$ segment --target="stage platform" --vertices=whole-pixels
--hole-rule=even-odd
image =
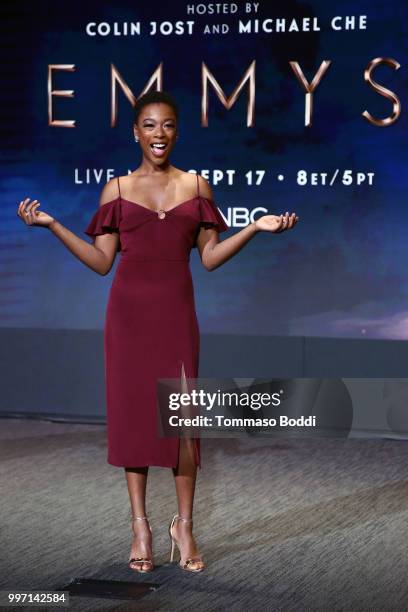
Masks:
[[[408,443],[402,440],[251,438],[202,440],[202,468],[198,476],[195,506],[195,534],[208,568],[200,575],[187,574],[169,562],[168,524],[177,507],[171,469],[151,467],[146,499],[153,532],[155,572],[139,576],[126,567],[131,541],[129,501],[123,469],[106,463],[106,426],[63,423],[18,418],[0,420],[0,445],[2,526],[0,588],[5,589],[53,590],[75,578],[159,583],[159,589],[134,602],[117,599],[72,597],[69,609],[82,612],[108,610],[123,611],[132,610],[178,612],[237,611],[362,611],[407,610],[408,584],[407,526],[408,520]]]

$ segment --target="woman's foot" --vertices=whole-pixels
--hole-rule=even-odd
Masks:
[[[198,550],[196,542],[192,532],[192,519],[186,519],[178,516],[174,517],[170,528],[170,532],[178,547],[180,552],[180,561],[179,565],[186,570],[195,572],[202,571],[205,567],[205,565]]]
[[[152,560],[152,532],[147,517],[134,517],[132,520],[133,540],[129,560],[129,567],[134,570],[143,573],[152,571],[154,567]]]

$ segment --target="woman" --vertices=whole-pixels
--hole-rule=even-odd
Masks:
[[[217,208],[208,182],[200,176],[185,172],[171,165],[169,158],[178,136],[178,110],[173,98],[164,92],[149,92],[138,99],[134,109],[134,135],[141,148],[143,157],[140,166],[131,174],[110,180],[101,191],[100,205],[85,231],[93,240],[93,245],[75,235],[52,216],[38,210],[40,202],[27,198],[19,204],[18,214],[25,223],[49,228],[76,257],[95,272],[105,275],[111,270],[117,251],[122,253],[110,291],[105,320],[105,365],[108,443],[108,463],[125,468],[132,515],[133,538],[128,567],[139,572],[152,572],[152,535],[145,508],[145,497],[148,467],[152,465],[171,467],[174,473],[179,513],[174,516],[169,528],[172,560],[175,544],[180,552],[180,568],[193,572],[202,571],[205,567],[192,532],[192,517],[197,468],[201,463],[199,438],[166,438],[158,436],[156,422],[156,385],[159,378],[179,378],[181,384],[198,375],[199,337],[189,259],[191,249],[197,246],[203,266],[211,272],[232,257],[260,231],[276,233],[293,228],[298,219],[295,215],[266,215],[220,243],[219,233],[229,229]]]

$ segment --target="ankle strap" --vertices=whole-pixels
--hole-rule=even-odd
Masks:
[[[132,517],[131,521],[134,522],[132,521],[139,520],[147,520],[148,522],[148,517],[144,516],[145,517],[139,517],[135,516],[137,517]]]
[[[192,523],[193,521],[193,519],[192,518],[186,519],[188,518],[184,518],[178,515],[177,514],[177,519],[182,521],[183,522],[188,523]]]

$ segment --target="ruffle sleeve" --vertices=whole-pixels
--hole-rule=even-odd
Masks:
[[[91,219],[87,227],[83,232],[92,237],[93,237],[107,233],[119,232],[120,216],[120,207],[117,205],[118,201],[116,200],[100,206]],[[121,250],[120,240],[117,251]]]
[[[217,207],[213,201],[206,198],[201,197],[199,198],[200,210],[200,215],[201,219],[200,223],[200,227],[208,228],[215,227],[219,233],[230,229],[228,225],[227,225]]]
[[[194,238],[193,247],[191,248],[197,248],[197,239],[202,226],[206,229],[215,228],[219,233],[230,229],[224,220],[214,201],[200,196],[199,196],[200,217],[200,221]]]

